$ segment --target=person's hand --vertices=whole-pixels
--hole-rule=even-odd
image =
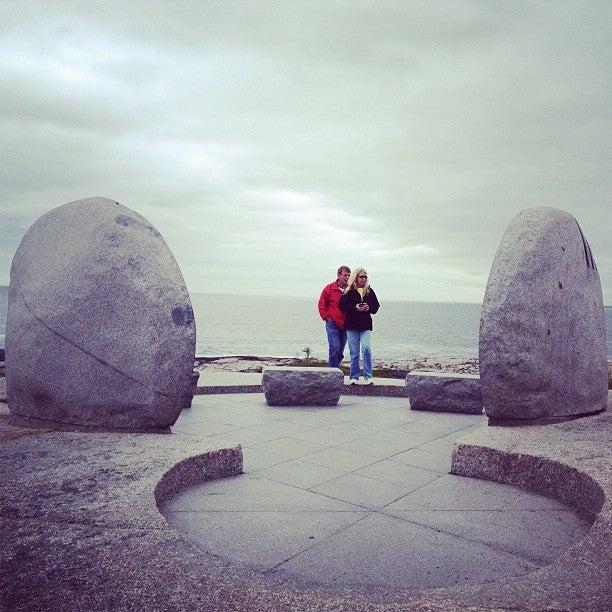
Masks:
[[[363,303],[362,306],[362,312],[368,312],[369,310],[369,305],[367,303]]]

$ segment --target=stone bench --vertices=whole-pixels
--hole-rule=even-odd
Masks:
[[[472,374],[461,374],[446,372],[415,371],[408,374],[406,378],[406,388],[412,410],[425,410],[439,412],[446,412],[470,414],[481,414],[483,407],[479,376]]]
[[[270,367],[263,367],[262,378],[262,384],[267,404],[271,406],[328,406],[337,405],[343,388],[344,379],[342,371],[338,368],[316,367]]]

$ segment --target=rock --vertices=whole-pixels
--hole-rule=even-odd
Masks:
[[[483,405],[480,387],[480,380],[478,375],[441,372],[414,371],[406,375],[406,387],[411,410],[425,410],[439,412],[445,412],[471,414],[481,414]]]
[[[26,232],[12,262],[6,335],[6,372],[9,407],[13,416],[85,426],[137,429],[161,429],[172,425],[180,413],[183,396],[191,392],[191,376],[195,350],[195,323],[190,299],[177,263],[157,230],[142,216],[116,202],[102,198],[90,198],[66,204],[43,215]]]
[[[267,404],[271,406],[312,406],[337,405],[344,385],[344,379],[342,371],[338,368],[318,367],[263,367],[262,384]]]
[[[193,398],[197,391],[197,385],[200,375],[200,371],[194,370],[190,376],[190,383],[191,387],[189,393],[185,394],[183,397],[182,409],[192,408],[192,404]]]
[[[594,258],[574,216],[557,209],[543,207],[525,210],[514,219],[504,235],[492,265],[484,300],[480,324],[480,374],[485,413],[493,419],[554,419],[604,410],[607,402],[607,374],[604,313],[601,285]]]

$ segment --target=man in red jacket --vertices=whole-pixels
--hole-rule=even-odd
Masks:
[[[325,322],[329,348],[329,367],[338,367],[344,358],[343,351],[346,344],[346,332],[344,328],[345,316],[339,307],[339,301],[347,285],[351,270],[346,266],[340,266],[337,272],[337,279],[323,288],[318,304],[318,309],[321,317]]]

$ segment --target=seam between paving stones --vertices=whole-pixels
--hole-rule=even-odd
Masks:
[[[312,491],[314,488],[351,474],[372,480],[379,483],[392,485],[395,483],[388,483],[385,481],[374,478],[357,473],[357,471],[389,459],[379,459],[370,464],[365,465],[323,481],[317,483],[307,488],[302,487],[282,481],[266,476],[261,476],[260,478],[269,480],[305,491],[316,493],[340,501],[345,501],[316,491]],[[259,469],[263,470],[292,461],[298,460],[316,467],[325,467],[310,461],[305,461],[303,457],[294,457],[278,463],[260,468],[248,474],[255,474]],[[431,471],[434,474],[438,474],[437,478],[414,489],[408,493],[399,497],[395,501],[415,492],[425,486],[433,482],[446,474],[439,473]],[[397,465],[409,467],[409,464],[402,464],[396,461]],[[400,487],[403,485],[395,485]],[[358,504],[353,504],[361,507]],[[371,508],[367,510],[372,510]],[[349,503],[353,502],[345,502]]]
[[[403,522],[432,530],[438,533],[442,533],[452,538],[469,542],[475,544],[483,545],[493,550],[535,563],[539,567],[543,567],[554,562],[554,559],[548,560],[532,556],[528,554],[523,554],[500,543],[468,537],[467,536],[451,532],[441,528],[421,523],[416,520],[410,520],[404,517],[386,512],[383,510],[376,511],[381,515],[401,520]],[[571,510],[567,510],[566,512],[573,514]],[[578,542],[574,542],[572,546],[578,544]],[[583,539],[588,534],[584,533]]]
[[[345,503],[351,505],[355,506],[357,508],[362,508],[369,512],[375,511],[375,509],[366,507],[356,503],[350,502],[322,493],[308,489],[291,484],[282,482],[281,484],[285,485],[301,491],[305,491],[317,495]],[[260,479],[270,481],[276,483],[280,482],[267,477],[263,477]],[[355,512],[358,510],[347,510],[347,512]],[[313,487],[320,486],[318,485],[313,485]],[[334,480],[335,478],[330,479]]]
[[[267,569],[262,572],[265,575],[291,560],[316,547],[330,539],[332,537],[346,530],[346,529],[355,525],[366,518],[377,512],[375,511],[371,511],[363,514],[365,515],[356,520],[340,527],[306,548],[282,561],[272,567]]]
[[[427,452],[431,453],[435,455],[441,455],[441,453],[437,453],[423,449],[420,447],[435,441],[462,430],[460,427],[459,429],[449,432],[443,434],[419,445],[399,451],[382,459],[378,459],[374,462],[385,460],[392,460],[392,458],[409,450],[418,449],[423,452]],[[350,442],[370,438],[370,434],[364,434],[366,435],[356,437],[349,441]],[[383,433],[389,431],[395,431],[396,427],[392,425],[391,427],[381,430],[377,433]],[[418,432],[406,432],[408,436],[412,433],[419,436]],[[279,436],[289,438],[299,440],[298,438],[292,438],[292,436]],[[334,448],[340,445],[334,445],[325,448]],[[356,454],[363,454],[355,451],[348,451]],[[355,424],[360,425],[361,423],[356,422]],[[325,429],[324,427],[319,429]],[[362,453],[365,455],[368,453]],[[316,431],[314,430],[308,430],[311,431]],[[343,450],[348,450],[346,449],[340,449]]]
[[[415,525],[437,533],[442,533],[453,539],[481,545],[496,551],[515,558],[527,561],[538,566],[529,571],[533,571],[553,562],[552,560],[543,560],[526,554],[524,555],[507,547],[493,543],[467,537],[450,532],[414,521],[408,520],[399,516],[389,514],[377,509],[373,509],[362,516],[355,521],[344,525],[306,548],[262,572],[264,575],[276,569],[287,562],[296,558],[318,546],[335,536],[354,526],[361,521],[371,516],[379,515],[384,517],[397,519],[405,523]]]
[[[380,483],[389,484],[394,484],[362,474],[357,473],[358,471],[384,461],[391,461],[390,456],[385,458],[377,459],[371,463],[361,466],[338,476],[334,476],[333,478],[312,486],[315,487],[324,484],[341,477],[352,474],[366,478]],[[437,478],[422,485],[412,490],[408,493],[396,499],[400,499],[417,491],[443,476],[450,474],[450,472],[438,472],[410,464],[397,461],[394,462],[401,466],[406,466],[406,468],[415,467],[419,469],[423,469],[437,475]],[[321,464],[317,464],[310,461],[303,461],[306,463],[316,466],[321,466]],[[407,451],[400,451],[398,454]],[[304,460],[303,456],[300,460]],[[303,489],[305,490],[311,490],[310,489]],[[396,486],[402,486],[401,484]]]
[[[122,376],[136,383],[149,391],[161,396],[171,398],[175,398],[182,397],[179,395],[171,395],[149,387],[142,382],[136,379],[95,355],[86,350],[74,342],[53,329],[32,310],[22,293],[19,291],[19,296],[28,311],[37,322],[49,332],[80,351],[84,354],[94,359],[100,363],[108,367]]]
[[[419,446],[412,447],[404,450],[399,451],[393,454],[383,458],[377,459],[371,463],[360,467],[347,473],[354,473],[358,470],[369,466],[382,461],[393,461],[393,457],[408,451],[411,450],[418,449],[422,452],[426,452],[438,456],[445,456],[440,454],[420,448],[420,446],[427,444],[451,434],[457,432],[452,432],[436,437],[438,438],[433,438],[427,442],[423,443]],[[367,439],[369,436],[367,435],[354,438],[351,442],[363,439]],[[441,473],[434,470],[428,470],[428,471],[442,475],[450,474],[450,471]],[[368,456],[367,453],[361,453],[354,451],[346,451],[348,452],[352,452],[357,455],[362,455]],[[310,455],[305,455],[300,457],[295,457],[292,459],[300,459],[304,460],[304,458]],[[405,463],[398,461],[394,461],[397,463],[403,465],[413,465],[411,464]],[[381,433],[387,431],[394,430],[394,427],[389,427],[391,428],[385,430],[381,430]],[[315,465],[320,465],[310,461],[304,461],[308,463]],[[377,479],[365,476],[364,477],[374,480],[379,480]],[[330,447],[325,448],[335,448],[339,445],[337,445]],[[339,477],[336,477],[329,480],[332,480]],[[290,437],[288,436],[280,436],[283,437]],[[422,469],[428,469],[426,468],[419,468]],[[340,450],[346,450],[345,448]],[[378,482],[384,482],[383,480]],[[420,467],[418,466],[412,466],[415,467]]]

